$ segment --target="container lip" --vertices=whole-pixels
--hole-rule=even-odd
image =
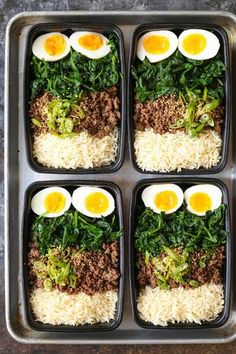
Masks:
[[[125,144],[126,122],[126,81],[127,83],[124,41],[123,33],[117,25],[106,23],[98,23],[94,24],[87,22],[76,22],[67,20],[59,23],[47,22],[49,23],[40,23],[32,26],[27,34],[26,49],[25,47],[23,74],[24,79],[23,94],[24,114],[26,118],[24,120],[24,133],[25,137],[27,162],[32,170],[38,173],[67,174],[82,174],[80,175],[89,174],[99,174],[112,173],[118,171],[121,167],[124,160]],[[30,50],[29,42],[31,37],[36,33],[33,32],[43,32],[57,27],[61,27],[60,31],[64,31],[75,27],[82,29],[90,30],[95,29],[104,32],[108,31],[116,35],[119,43],[118,49],[119,55],[121,77],[117,85],[119,88],[119,97],[121,102],[120,107],[120,112],[121,116],[118,128],[118,152],[115,161],[109,165],[98,167],[89,168],[87,169],[79,167],[74,169],[58,168],[51,168],[43,166],[34,159],[32,149],[32,138],[28,116],[29,95],[28,97],[30,79],[29,76],[29,66],[30,60],[29,56]]]
[[[127,103],[127,115],[129,150],[129,155],[133,168],[138,172],[145,175],[149,174],[152,175],[163,175],[167,176],[176,175],[180,176],[183,175],[196,175],[215,174],[221,172],[225,167],[227,163],[229,144],[229,133],[231,122],[231,113],[232,109],[231,105],[232,91],[232,82],[231,77],[232,69],[229,51],[229,44],[227,32],[225,30],[221,25],[213,24],[186,23],[183,24],[173,23],[167,23],[163,24],[159,23],[149,23],[138,25],[132,34],[129,51],[127,82],[127,94],[128,98]],[[208,169],[207,168],[191,169],[183,169],[179,172],[175,170],[169,172],[149,171],[143,171],[137,164],[134,149],[134,134],[133,111],[133,99],[134,95],[133,88],[133,80],[130,69],[134,62],[135,57],[135,53],[134,53],[137,40],[145,31],[156,29],[164,29],[181,30],[190,29],[193,28],[197,28],[215,31],[221,39],[223,43],[224,64],[226,65],[227,69],[225,76],[225,82],[224,86],[225,92],[225,115],[223,131],[221,134],[222,139],[221,156],[219,163],[215,166]]]
[[[177,324],[171,324],[166,327],[154,325],[150,322],[146,322],[139,317],[136,300],[137,298],[137,291],[134,266],[135,262],[134,232],[135,226],[135,211],[138,191],[139,192],[144,186],[158,183],[160,184],[164,182],[158,178],[146,179],[141,180],[133,187],[129,212],[129,217],[131,221],[129,225],[129,272],[130,276],[129,281],[129,285],[131,297],[131,307],[133,319],[138,326],[144,329],[165,330],[169,331],[172,330],[190,330],[194,329],[199,330],[218,328],[223,326],[227,322],[230,315],[230,308],[232,280],[231,270],[232,264],[232,231],[229,206],[229,196],[228,189],[224,182],[216,178],[192,177],[184,177],[180,176],[174,177],[165,177],[165,183],[167,182],[179,184],[205,184],[207,183],[216,185],[221,189],[224,203],[227,207],[225,213],[225,227],[229,234],[225,248],[226,256],[224,265],[225,269],[224,279],[222,281],[224,288],[224,308],[216,320],[203,322],[201,325],[197,324],[187,324],[183,323]]]
[[[53,181],[46,181],[34,182],[27,187],[24,194],[24,208],[25,212],[23,213],[21,234],[23,239],[23,254],[21,268],[22,266],[23,280],[22,292],[23,302],[23,316],[26,323],[32,330],[43,332],[70,332],[68,333],[77,332],[87,332],[108,331],[116,329],[120,324],[122,320],[123,314],[124,290],[125,281],[124,258],[125,249],[124,246],[124,232],[123,211],[122,196],[120,188],[114,183],[109,181],[77,180],[67,181],[69,180]],[[74,188],[75,189],[79,186],[94,186],[103,187],[111,191],[115,198],[116,207],[120,228],[123,231],[119,241],[120,247],[119,266],[120,276],[119,280],[118,297],[116,308],[116,314],[114,319],[107,323],[99,323],[74,326],[66,325],[57,325],[43,324],[36,321],[33,317],[29,302],[29,288],[27,276],[27,263],[28,235],[26,235],[29,216],[28,213],[29,212],[30,198],[35,190],[53,186],[60,186],[66,188]]]

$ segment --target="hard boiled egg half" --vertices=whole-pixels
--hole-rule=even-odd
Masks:
[[[49,61],[56,61],[61,59],[68,55],[70,51],[70,49],[69,38],[65,35],[59,32],[52,32],[40,36],[33,42],[32,49],[33,54],[37,57],[42,60]]]
[[[49,218],[57,217],[62,215],[70,208],[71,202],[71,195],[65,188],[59,187],[54,186],[43,189],[34,195],[31,202],[31,208],[35,214],[39,215],[43,215]]]
[[[110,47],[108,39],[103,35],[99,33],[94,32],[90,32],[82,31],[80,32],[75,32],[71,35],[69,39],[71,47],[76,51],[91,59],[98,59],[103,57],[107,55],[110,51]]]
[[[222,194],[221,190],[217,186],[209,184],[202,184],[200,185],[196,185],[191,187],[186,190],[184,194],[185,200],[187,204],[187,210],[188,210],[192,213],[200,216],[204,216],[206,213],[208,211],[217,209],[221,204],[222,198]]]
[[[145,34],[139,38],[137,46],[137,54],[138,58],[142,61],[147,57],[150,62],[153,63],[166,59],[174,53],[178,46],[178,40],[176,35],[172,32],[167,30],[161,31],[152,31]]]
[[[75,209],[76,209],[81,213],[89,217],[96,218],[100,218],[103,216],[105,217],[113,212],[115,208],[115,204],[113,196],[109,192],[102,188],[95,187],[89,186],[83,186],[74,190],[72,197],[72,203]]]
[[[174,184],[154,184],[145,188],[142,193],[141,197],[146,207],[151,208],[154,212],[159,213],[164,212],[168,214],[175,212],[183,203],[183,193],[182,189],[178,186]]]
[[[178,48],[181,53],[186,57],[190,59],[200,60],[209,59],[215,56],[218,52],[220,47],[220,43],[217,37],[213,33],[206,30],[200,29],[190,29],[182,32],[179,37],[179,41]]]

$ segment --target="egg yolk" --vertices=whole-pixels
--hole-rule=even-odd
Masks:
[[[58,192],[53,192],[49,194],[48,194],[46,198],[45,199],[45,208],[48,213],[58,213],[62,211],[65,206],[66,200],[65,196],[62,194]]]
[[[168,190],[164,190],[166,191],[162,191],[156,194],[154,199],[154,203],[157,208],[162,211],[169,211],[177,206],[178,202],[178,200],[177,196],[175,192]]]
[[[97,50],[101,48],[103,44],[103,41],[102,37],[97,34],[88,34],[81,36],[78,40],[79,45],[85,49],[90,50]]]
[[[62,54],[65,51],[66,47],[66,42],[64,38],[62,36],[58,35],[54,35],[49,37],[45,40],[44,47],[45,50],[48,54],[53,56]]]
[[[158,54],[156,55],[162,54],[168,51],[170,47],[169,39],[164,36],[158,35],[152,35],[145,37],[143,41],[143,45],[146,52],[150,54]]]
[[[212,209],[212,201],[209,195],[205,193],[201,192],[197,192],[199,193],[195,193],[190,197],[189,202],[189,204],[192,209],[192,210],[202,213]]]
[[[186,52],[192,55],[196,55],[201,53],[206,47],[207,43],[207,41],[204,35],[200,34],[191,34],[187,36],[183,39],[183,41],[182,46]]]
[[[85,206],[88,211],[97,214],[101,214],[107,210],[109,205],[109,201],[107,197],[107,196],[100,192],[95,192],[88,195],[85,200]]]

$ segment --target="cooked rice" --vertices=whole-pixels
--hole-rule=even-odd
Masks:
[[[58,325],[62,324],[69,325],[78,325],[91,324],[100,322],[105,323],[115,318],[116,310],[116,305],[118,296],[116,291],[108,291],[104,293],[97,293],[93,295],[88,295],[82,292],[75,295],[62,292],[57,291],[59,290],[47,290],[40,288],[36,288],[31,291],[30,302],[36,320],[46,324]]]
[[[224,303],[223,285],[211,283],[212,284],[205,284],[196,288],[185,289],[182,287],[174,288],[170,290],[162,290],[158,287],[154,289],[148,286],[140,292],[137,302],[137,306],[140,316],[143,320],[148,321],[156,325],[166,326],[170,323],[187,322],[192,322],[200,324],[203,321],[209,321],[215,319],[223,309]]]
[[[68,169],[83,168],[87,169],[90,168],[108,165],[115,161],[118,149],[118,129],[115,129],[112,133],[100,139],[92,136],[86,132],[82,132],[72,137],[61,138],[55,135],[48,133],[39,135],[34,137],[33,154],[37,161],[44,166],[54,168],[64,168]]]
[[[134,145],[137,164],[143,171],[152,171],[167,172],[175,170],[180,171],[183,169],[197,169],[201,167],[207,168],[207,169],[217,165],[221,157],[220,154],[222,143],[220,135],[214,131],[210,130],[202,133],[198,138],[192,138],[182,131],[176,132],[175,134],[171,133],[157,134],[151,129],[142,132],[137,130],[135,132],[135,140]]]

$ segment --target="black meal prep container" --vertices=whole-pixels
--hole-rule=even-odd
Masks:
[[[109,323],[102,323],[81,325],[77,326],[63,325],[56,325],[44,324],[35,320],[29,303],[30,289],[29,285],[27,264],[29,247],[30,233],[34,213],[31,209],[31,199],[37,192],[44,188],[52,186],[58,186],[63,187],[71,193],[79,186],[95,186],[103,188],[110,192],[114,198],[116,207],[116,214],[121,231],[124,229],[123,222],[122,197],[121,192],[118,186],[112,182],[92,181],[87,181],[55,181],[35,182],[29,186],[25,193],[24,207],[22,236],[23,240],[23,306],[24,320],[30,328],[37,331],[54,332],[96,332],[113,330],[119,326],[121,322],[123,314],[124,281],[124,233],[120,239],[120,258],[119,265],[120,277],[118,293],[118,299],[115,319],[110,321]]]
[[[109,24],[70,22],[63,22],[58,24],[52,23],[39,24],[32,27],[27,36],[26,44],[27,43],[25,59],[23,71],[24,79],[23,99],[24,103],[24,121],[25,129],[26,151],[28,162],[30,166],[34,171],[42,173],[69,174],[94,174],[111,173],[117,171],[122,165],[124,157],[125,131],[126,125],[126,73],[123,34],[119,27]],[[57,31],[69,36],[76,31],[93,31],[104,34],[106,36],[111,34],[115,35],[118,40],[120,65],[119,69],[121,73],[120,81],[118,85],[118,91],[120,102],[120,119],[118,143],[118,154],[115,162],[110,165],[85,169],[83,168],[70,169],[60,168],[50,168],[43,166],[34,159],[33,152],[33,142],[30,125],[29,111],[30,93],[30,82],[33,74],[31,66],[32,48],[33,41],[40,35],[48,33]]]
[[[137,27],[132,35],[129,55],[129,59],[127,79],[127,97],[128,95],[127,106],[128,132],[129,140],[129,152],[132,163],[135,169],[139,172],[145,174],[153,174],[158,175],[162,174],[175,175],[189,175],[212,174],[218,173],[223,170],[227,162],[229,133],[231,114],[231,66],[229,52],[228,36],[225,30],[219,25],[208,25],[196,23],[173,24],[169,23],[170,24],[151,23],[153,24],[144,24]],[[214,167],[208,169],[204,168],[194,169],[184,169],[180,172],[174,171],[164,173],[156,171],[144,171],[137,165],[134,150],[134,123],[133,119],[134,105],[134,80],[131,74],[131,66],[135,66],[139,60],[136,55],[137,42],[141,36],[149,31],[160,30],[169,30],[174,32],[178,37],[183,30],[192,29],[194,28],[199,29],[205,29],[214,33],[218,38],[220,42],[220,49],[223,55],[223,61],[226,66],[225,78],[224,81],[225,97],[224,99],[225,115],[224,123],[221,135],[222,139],[221,158],[218,164]]]
[[[188,178],[179,177],[171,178],[159,179],[146,179],[137,183],[132,193],[132,197],[129,216],[131,220],[129,230],[129,255],[130,263],[129,261],[130,282],[131,304],[133,317],[137,325],[145,329],[160,329],[167,330],[171,329],[180,330],[196,329],[217,328],[223,326],[226,322],[229,316],[230,306],[231,283],[232,249],[232,239],[230,219],[228,190],[225,184],[221,180],[210,178],[186,177]],[[180,186],[184,191],[189,187],[199,184],[211,184],[215,185],[221,189],[223,198],[222,201],[226,206],[225,215],[225,228],[229,233],[229,235],[225,247],[225,254],[226,256],[223,268],[223,277],[222,277],[224,289],[224,309],[215,320],[209,321],[204,321],[201,325],[192,323],[182,323],[170,324],[165,327],[147,322],[141,319],[138,312],[137,305],[138,290],[136,280],[137,271],[136,268],[136,261],[135,240],[134,235],[136,224],[136,206],[140,204],[144,205],[141,199],[141,194],[144,188],[153,184],[161,184],[163,183],[174,183]]]

